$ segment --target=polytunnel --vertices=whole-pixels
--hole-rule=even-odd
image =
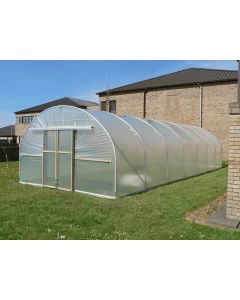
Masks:
[[[104,111],[85,110],[70,106],[61,105],[49,108],[35,117],[28,127],[20,143],[20,183],[85,193],[108,198],[120,197],[139,192],[182,179],[198,175],[221,167],[221,147],[216,137],[204,129],[196,127],[149,119],[143,120],[133,116],[126,115],[121,117]]]

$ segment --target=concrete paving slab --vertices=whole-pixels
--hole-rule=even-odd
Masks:
[[[210,225],[219,226],[225,228],[229,228],[236,229],[240,230],[239,220],[234,220],[226,219],[226,203],[223,204],[223,205],[219,207],[211,214],[207,217],[206,222],[206,223]]]

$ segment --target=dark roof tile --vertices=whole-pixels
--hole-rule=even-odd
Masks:
[[[11,125],[4,127],[0,128],[0,137],[6,137],[15,136],[15,125]]]
[[[136,91],[141,90],[159,88],[165,88],[190,85],[209,83],[222,82],[237,81],[238,77],[238,72],[233,70],[206,69],[200,68],[191,68],[187,69],[164,75],[145,80],[138,82],[107,90],[97,93],[99,95],[105,95],[109,93],[112,94],[124,92]]]
[[[97,105],[99,104],[97,103],[85,100],[82,100],[74,98],[69,97],[66,97],[45,103],[32,107],[22,110],[15,112],[15,114],[34,113],[38,113],[50,107],[60,105],[67,105],[74,106],[80,108],[84,108]]]

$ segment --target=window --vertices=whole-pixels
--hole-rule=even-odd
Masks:
[[[101,111],[109,111],[111,113],[116,114],[116,100],[110,100],[109,102],[108,100],[109,106],[109,110],[108,108],[107,101],[101,101]]]
[[[113,100],[109,101],[109,112],[115,114],[116,114],[116,100]]]
[[[34,116],[25,116],[22,118],[22,122],[25,123],[29,123],[33,120]]]
[[[106,111],[106,101],[101,101],[101,111]]]
[[[17,124],[21,123],[20,122],[19,123],[20,119],[19,117],[16,117],[16,124]]]

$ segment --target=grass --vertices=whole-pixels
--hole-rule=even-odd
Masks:
[[[0,163],[0,239],[240,239],[240,232],[213,228],[191,223],[185,220],[185,213],[206,204],[226,192],[227,168],[169,185],[157,188],[148,192],[115,200],[103,199],[75,193],[18,184],[18,162],[10,162],[8,169],[4,163]]]

